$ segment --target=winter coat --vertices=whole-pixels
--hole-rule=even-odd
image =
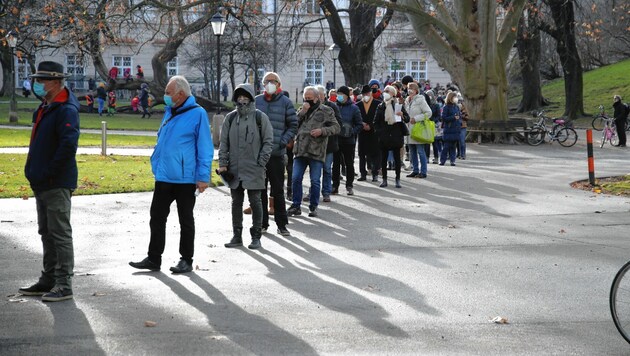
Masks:
[[[334,111],[329,107],[320,103],[311,113],[305,112],[298,113],[298,129],[293,150],[295,157],[304,157],[320,161],[325,162],[327,142],[329,136],[338,134],[340,131],[340,127],[334,114]],[[314,129],[322,129],[322,135],[318,137],[313,137],[310,132]]]
[[[361,114],[359,108],[353,103],[348,100],[343,104],[338,102],[338,106],[340,111],[341,117],[341,127],[345,126],[352,134],[348,137],[342,137],[343,129],[341,130],[340,135],[338,135],[339,144],[348,145],[355,145],[357,135],[361,132],[363,127]]]
[[[372,155],[376,154],[380,151],[379,149],[378,138],[374,130],[374,120],[377,108],[382,102],[373,98],[367,110],[363,101],[357,103],[362,119],[362,122],[369,125],[369,129],[368,131],[361,129],[358,136],[358,149],[359,155]]]
[[[25,175],[33,191],[38,192],[59,188],[76,189],[77,185],[78,171],[76,160],[76,154],[80,133],[78,112],[80,105],[73,93],[66,88],[47,107],[42,103],[33,115],[33,125],[30,145],[25,167]]]
[[[416,95],[410,100],[409,96],[405,101],[405,108],[410,118],[415,120],[415,122],[419,122],[426,119],[430,119],[432,115],[432,111],[430,107],[427,103],[424,95]],[[409,137],[408,140],[408,144],[422,144]],[[407,124],[410,131],[415,124],[409,123]]]
[[[255,97],[256,108],[267,115],[273,128],[273,136],[274,134],[272,156],[284,156],[286,153],[286,146],[289,141],[296,136],[297,128],[297,119],[295,107],[289,98],[280,91],[270,96],[262,94]]]
[[[442,109],[443,141],[460,141],[461,121],[460,117],[461,113],[459,107],[454,104],[446,104]]]
[[[625,104],[620,101],[618,101],[613,104],[614,112],[613,117],[617,120],[627,120],[628,118],[628,114],[627,109]]]
[[[235,177],[229,184],[230,189],[237,189],[241,183],[244,189],[261,190],[265,188],[265,169],[273,148],[273,129],[267,115],[255,109],[255,103],[251,102],[248,106],[250,107],[250,112],[244,116],[240,115],[236,109],[226,116],[222,126],[219,153],[219,166],[228,168],[229,172]],[[260,118],[260,130],[258,126],[256,116],[258,111]]]
[[[338,142],[339,136],[336,134],[328,137],[326,152],[327,154],[337,152],[339,149],[339,144]],[[326,100],[324,104],[334,110],[334,114],[337,122],[341,127],[341,116],[339,108],[336,104],[330,101]]]
[[[108,96],[106,91],[104,87],[98,87],[97,90],[97,95],[96,95],[98,99],[107,100]]]
[[[210,169],[214,153],[213,145],[207,113],[203,108],[197,105],[194,96],[189,96],[183,104],[177,108],[165,107],[165,114],[157,134],[157,143],[151,158],[152,170],[156,181],[179,184],[194,184],[198,182],[209,182],[210,176]]]
[[[149,93],[148,88],[142,88],[139,99],[140,99],[140,105],[143,107],[148,107],[149,105],[148,101],[149,97]]]
[[[384,102],[379,105],[377,109],[374,122],[376,133],[378,137],[380,147],[383,149],[398,149],[403,147],[406,130],[405,125],[409,120],[409,116],[403,104],[401,108],[403,115],[402,121],[396,122],[391,125],[386,122],[385,117],[385,113],[386,105],[394,106],[395,102],[395,99],[388,102]],[[394,115],[396,112],[394,109]]]

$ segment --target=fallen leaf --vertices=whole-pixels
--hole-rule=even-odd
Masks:
[[[446,227],[451,228],[456,228],[456,226],[451,224],[450,224]]]
[[[147,320],[147,322],[146,320],[144,324],[145,326],[146,327],[153,327],[157,326],[157,322],[153,321],[151,321]]]
[[[558,232],[561,233],[565,233],[567,232],[563,229],[562,229]]]
[[[507,318],[501,317],[502,316],[498,316],[494,318],[489,321],[495,323],[500,324],[507,324],[509,323]]]

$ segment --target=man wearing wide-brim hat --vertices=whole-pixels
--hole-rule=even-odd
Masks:
[[[43,102],[34,113],[30,144],[25,169],[25,174],[31,186],[36,200],[38,220],[38,228],[43,244],[43,269],[37,283],[19,290],[22,295],[42,296],[42,300],[51,302],[65,300],[73,298],[72,283],[74,260],[72,230],[70,223],[71,200],[72,192],[76,189],[78,172],[76,158],[79,135],[79,104],[72,92],[65,87],[64,79],[68,76],[64,74],[63,65],[49,60],[39,63],[36,73],[31,75],[33,91]]]

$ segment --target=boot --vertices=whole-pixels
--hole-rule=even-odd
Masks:
[[[383,180],[379,187],[383,188],[388,186],[387,179],[388,178],[383,178]]]
[[[223,245],[227,248],[231,248],[236,247],[243,246],[242,239],[242,228],[234,228],[233,231],[233,236],[230,242]]]
[[[252,242],[251,243],[248,247],[250,249],[257,249],[261,247],[261,245],[260,241],[262,233],[260,228],[256,228],[252,227],[251,229],[250,227],[250,234],[252,238]]]
[[[372,176],[372,182],[378,182],[378,175],[374,174]]]
[[[268,214],[270,215],[274,215],[275,210],[274,207],[274,197],[269,197],[268,202],[269,200]]]
[[[395,187],[397,188],[401,188],[400,179],[398,178],[396,179],[395,180]]]

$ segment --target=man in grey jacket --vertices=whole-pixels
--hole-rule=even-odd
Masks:
[[[273,147],[273,131],[268,116],[256,109],[254,98],[254,88],[248,84],[241,84],[235,89],[232,100],[236,103],[236,109],[228,114],[223,123],[221,132],[219,154],[219,167],[218,172],[230,187],[232,199],[232,214],[233,236],[230,242],[225,244],[227,248],[242,246],[243,212],[244,191],[247,190],[249,202],[252,209],[252,216],[253,222],[250,231],[252,242],[248,247],[253,250],[262,247],[260,243],[263,213],[261,199],[261,193],[265,186],[265,168],[269,160]]]
[[[295,156],[292,177],[293,203],[286,213],[290,216],[301,215],[301,204],[303,191],[302,186],[303,177],[307,167],[309,167],[311,184],[310,193],[309,217],[316,217],[319,202],[322,171],[325,160],[328,137],[340,133],[340,127],[335,116],[333,109],[321,103],[318,90],[314,87],[309,86],[304,89],[303,99],[304,103],[298,115],[298,132],[295,140],[294,151]]]

